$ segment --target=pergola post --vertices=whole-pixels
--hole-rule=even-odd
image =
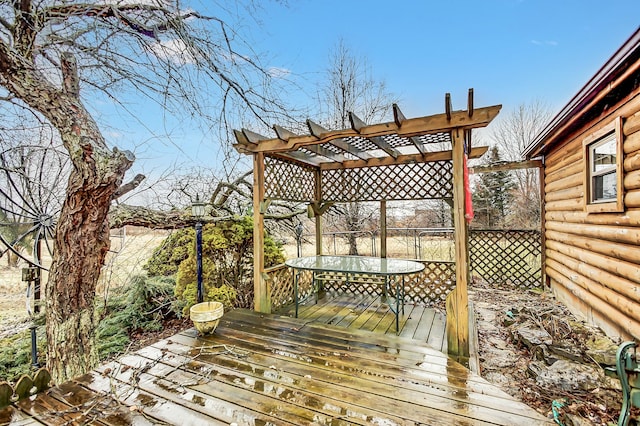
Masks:
[[[315,227],[316,249],[316,255],[322,255],[322,216],[320,215],[316,215],[315,218]]]
[[[264,275],[264,208],[266,207],[264,201],[264,173],[265,169],[263,153],[257,153],[252,156],[254,161],[253,168],[253,211],[254,215],[253,226],[254,276],[254,307],[255,311],[266,313],[271,313],[270,295]]]
[[[453,190],[453,197],[455,252],[455,265],[456,287],[448,296],[446,302],[446,328],[448,348],[448,354],[463,363],[467,362],[469,357],[469,320],[468,283],[470,279],[469,264],[468,231],[465,215],[464,162],[465,132],[461,129],[455,129],[452,133]]]
[[[322,209],[320,208],[321,204],[322,192],[322,176],[319,169],[315,171],[315,201],[318,208],[314,211],[315,215],[315,228],[316,250],[316,255],[322,255]]]

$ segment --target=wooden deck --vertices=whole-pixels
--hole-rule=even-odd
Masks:
[[[299,306],[298,317],[306,322],[314,322],[334,325],[342,327],[371,331],[384,334],[396,335],[395,322],[395,315],[390,309],[388,305],[377,296],[344,292],[327,292],[319,298],[317,304],[313,296]],[[405,304],[405,312],[400,317],[400,336],[419,340],[440,351],[446,352],[447,348],[445,333],[445,315],[438,310],[412,304]],[[295,306],[288,306],[276,313],[283,315],[295,316]]]
[[[0,424],[92,424],[107,425],[140,424],[220,425],[225,424],[250,425],[484,425],[549,424],[542,416],[439,352],[412,339],[310,322],[300,319],[258,314],[248,310],[236,310],[226,314],[213,335],[198,337],[193,328],[101,367],[86,375],[0,411]]]
[[[396,336],[395,315],[381,298],[376,296],[343,292],[327,292],[316,302],[313,296],[299,306],[298,318],[307,323],[311,322],[329,324],[347,328],[363,330]],[[417,340],[445,354],[447,353],[446,324],[446,317],[444,313],[437,309],[414,304],[405,304],[405,312],[400,316],[398,336]],[[470,353],[469,368],[479,374],[479,363],[477,357],[477,334],[475,326],[475,318],[470,307]],[[277,312],[277,314],[294,317],[295,313],[295,306],[288,306]]]

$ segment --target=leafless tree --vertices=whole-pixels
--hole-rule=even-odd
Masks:
[[[499,146],[504,159],[512,161],[521,160],[524,149],[530,144],[551,118],[551,112],[549,106],[540,101],[534,101],[528,104],[522,104],[503,117],[494,129],[491,137]],[[540,208],[541,202],[540,195],[539,172],[536,168],[512,171],[516,186],[514,190],[514,204],[511,208],[511,213],[509,220],[510,227],[527,228],[538,227],[540,223]]]
[[[178,0],[104,0],[89,2],[62,0],[17,0],[0,2],[0,101],[13,104],[33,115],[56,131],[71,163],[65,194],[55,233],[55,252],[46,294],[47,332],[48,347],[47,364],[54,378],[58,382],[85,372],[97,363],[94,305],[95,288],[109,245],[109,208],[115,197],[121,196],[143,179],[139,176],[123,186],[124,175],[135,160],[132,152],[109,145],[89,106],[93,96],[109,99],[119,108],[127,110],[125,95],[142,98],[177,114],[182,112],[188,117],[224,125],[231,112],[249,112],[257,121],[274,122],[273,115],[283,110],[275,93],[270,91],[270,73],[257,62],[255,53],[222,18],[204,15],[193,9],[183,9]]]
[[[325,71],[327,78],[324,84],[320,86],[318,95],[319,109],[321,113],[321,121],[327,127],[333,129],[341,129],[350,127],[349,112],[353,112],[366,123],[373,123],[383,120],[390,113],[393,103],[397,102],[394,96],[387,89],[384,81],[377,80],[372,76],[372,72],[365,58],[356,56],[341,39],[331,53],[328,62],[328,66]],[[365,207],[362,203],[350,202],[335,207],[331,213],[336,214],[337,221],[336,226],[349,232],[346,236],[349,247],[349,254],[357,255],[357,239],[358,233],[363,231],[364,226],[371,218],[373,211]]]

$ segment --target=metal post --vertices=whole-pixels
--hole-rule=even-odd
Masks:
[[[201,304],[204,300],[203,290],[202,269],[202,223],[197,222],[195,226],[196,234],[196,262],[197,284],[197,302]]]
[[[371,237],[372,255],[374,257],[378,256],[377,255],[376,236],[375,232],[372,232],[370,233]]]
[[[36,325],[34,324],[30,326],[31,336],[31,349],[32,363],[32,367],[37,368],[39,367],[37,350],[37,346]]]
[[[298,286],[299,274],[302,272],[295,269],[293,269],[294,287],[295,310],[295,318],[298,318],[299,297],[299,291]]]
[[[40,311],[41,287],[41,270],[39,267],[35,270],[34,283],[34,313],[38,314]],[[42,264],[41,251],[41,240],[37,239],[34,249],[35,249],[36,261],[40,266]]]

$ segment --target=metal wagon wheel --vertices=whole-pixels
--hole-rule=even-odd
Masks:
[[[29,264],[29,268],[23,271],[23,281],[28,281],[27,294],[27,309],[31,315],[29,302],[32,290],[39,297],[39,279],[42,270],[48,270],[43,261],[43,253],[52,257],[54,253],[53,242],[57,218],[61,209],[69,165],[68,156],[65,151],[53,145],[42,146],[38,145],[24,145],[17,147],[11,147],[0,151],[0,257],[10,252]],[[31,256],[24,253],[30,249],[32,252]]]

